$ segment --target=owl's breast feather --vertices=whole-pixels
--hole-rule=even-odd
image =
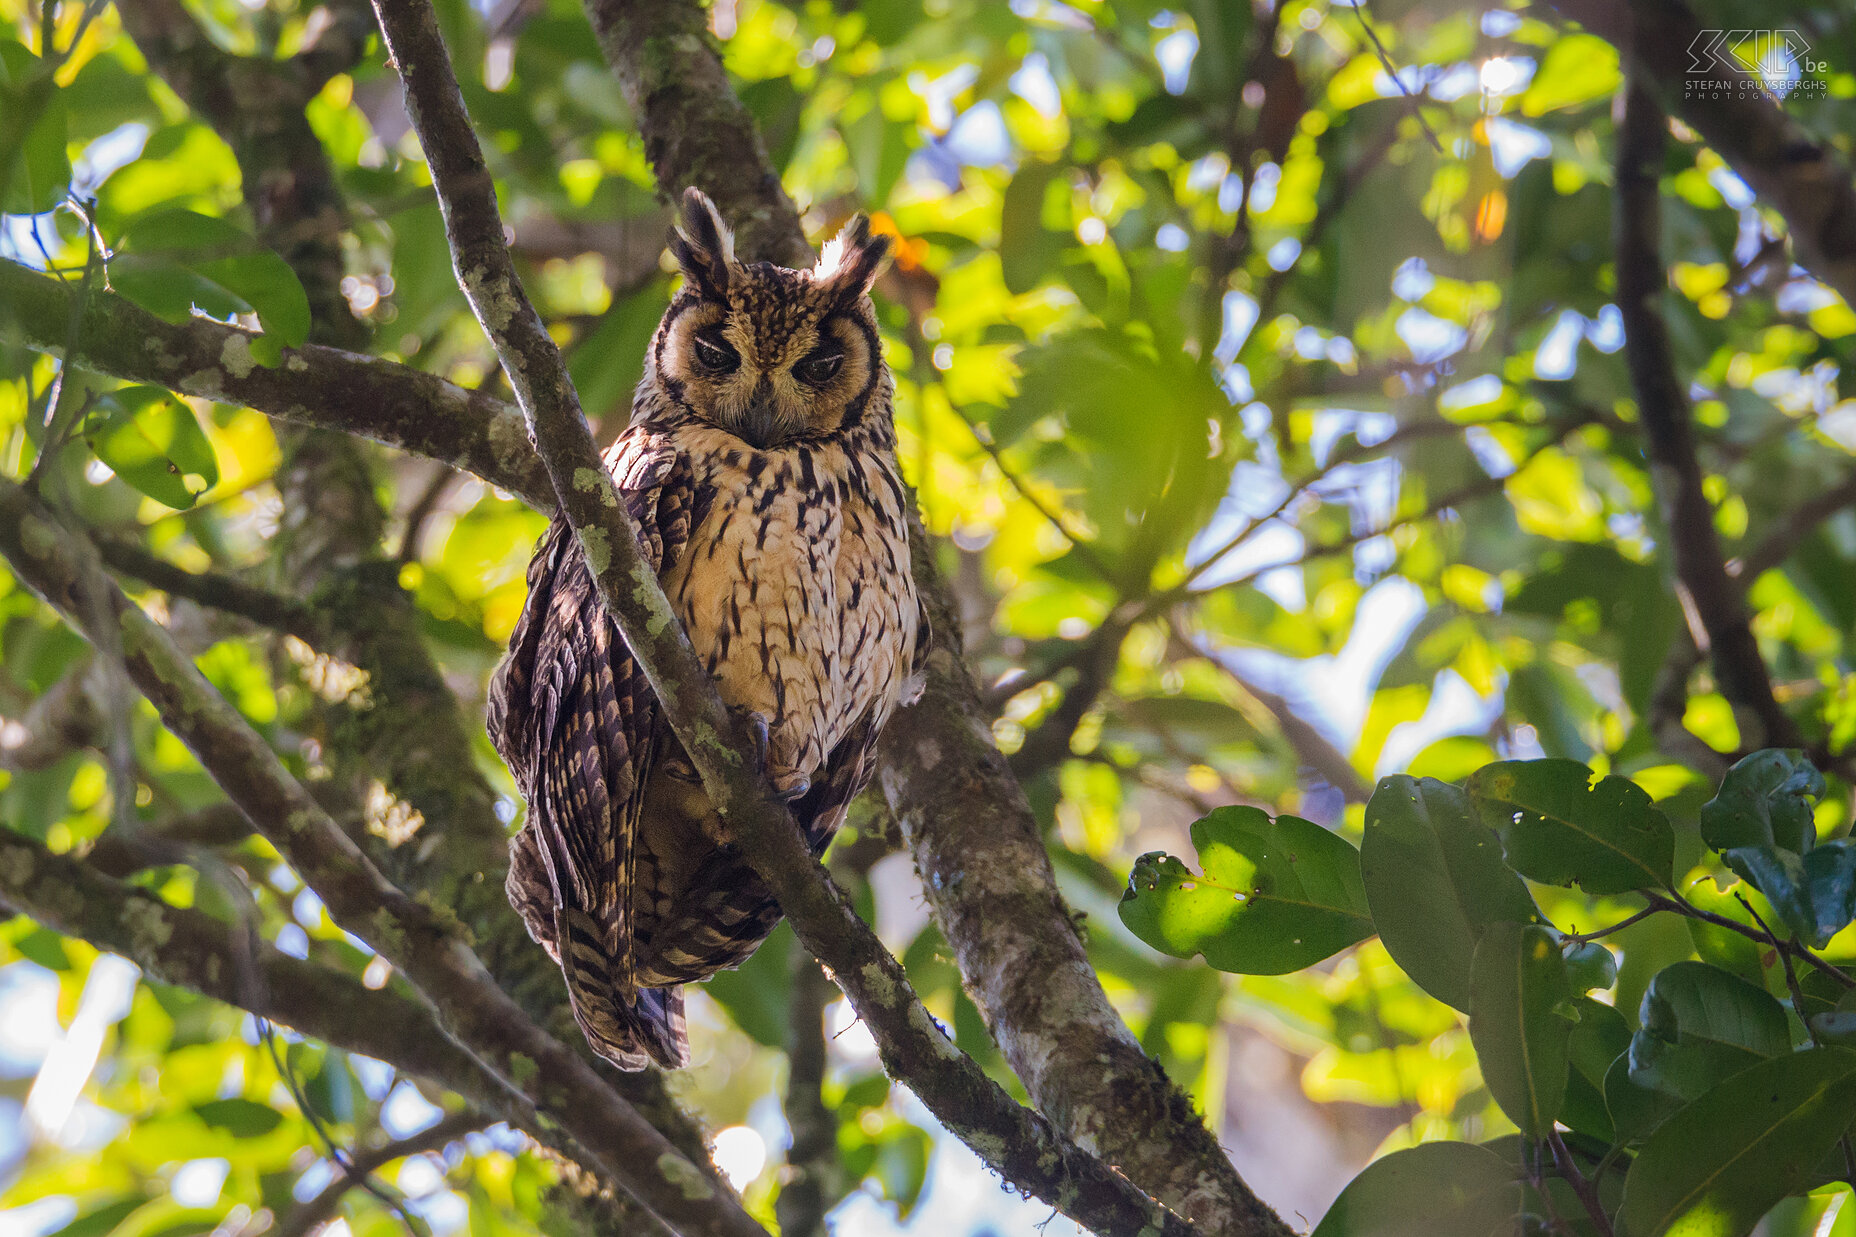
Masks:
[[[867,711],[885,718],[895,702],[913,645],[916,610],[894,462],[875,452],[852,454],[835,442],[756,452],[722,431],[702,426],[676,435],[712,496],[706,517],[664,579],[667,590],[727,704],[765,715],[772,731],[770,762],[774,776],[811,777],[834,746]]]

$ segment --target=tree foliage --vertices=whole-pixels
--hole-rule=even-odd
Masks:
[[[1850,632],[1856,624],[1856,405],[1842,373],[1856,325],[1836,206],[1851,198],[1849,13],[1781,2],[1759,17],[1810,44],[1712,112],[1664,71],[1664,49],[1750,20],[1727,4],[1404,5],[719,1],[712,6],[437,1],[436,14],[490,168],[517,268],[603,441],[617,432],[674,277],[662,256],[667,168],[752,181],[764,157],[816,242],[861,209],[896,245],[875,297],[896,382],[901,453],[1004,770],[932,770],[948,786],[1020,785],[1068,908],[1011,873],[952,867],[908,806],[873,791],[828,862],[959,1053],[1044,1116],[1068,1153],[1137,1123],[1055,1104],[1025,1066],[1054,1012],[959,917],[960,898],[1005,890],[1066,941],[1076,912],[1099,1005],[1080,1021],[1130,1035],[1218,1133],[1248,1095],[1230,1082],[1233,1048],[1261,1035],[1296,1057],[1303,1096],[1379,1109],[1364,1156],[1313,1201],[1258,1191],[1340,1234],[1550,1231],[1619,1235],[1855,1232],[1856,909]],[[521,804],[480,730],[484,685],[519,612],[546,484],[507,405],[512,387],[459,288],[431,172],[369,10],[348,0],[0,1],[0,477],[78,535],[391,884],[437,915],[540,1030],[576,1043],[553,973],[500,903],[501,841]],[[123,675],[124,636],[85,642],[15,565],[0,575],[0,906],[0,1010],[56,1011],[57,1027],[0,1019],[0,1194],[70,1236],[310,1228],[624,1231],[651,1222],[579,1169],[517,1054],[487,1093],[420,1003],[391,918],[332,917],[299,863]],[[696,1069],[613,1084],[705,1173],[704,1128],[747,1155],[722,1155],[754,1220],[800,1234],[853,1193],[911,1214],[945,1141],[901,1069],[836,1033],[844,1010],[787,930],[693,1004]],[[706,22],[727,77],[675,83],[745,104],[763,149],[708,149],[704,130],[664,134],[632,87],[696,44],[611,45],[616,20],[659,11]],[[1201,1232],[1276,1232],[1271,1217],[1206,1208]],[[1191,1168],[1196,1145],[1156,1126],[1155,1157]],[[1017,1149],[947,1121],[995,1169]],[[1123,1157],[1132,1187],[1189,1211]]]

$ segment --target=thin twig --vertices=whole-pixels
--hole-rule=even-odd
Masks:
[[[1605,1211],[1593,1185],[1584,1175],[1557,1129],[1548,1131],[1547,1140],[1561,1174],[1571,1187],[1602,1237],[1613,1237],[1614,1231],[1610,1218]]]
[[[1759,930],[1723,915],[1697,907],[1679,895],[1667,896],[1651,891],[1644,891],[1643,896],[1660,909],[1670,910],[1729,930],[1761,943],[1769,943],[1769,937]],[[1781,939],[1778,944],[1779,952],[1810,964],[1848,990],[1856,991],[1856,979],[1844,971],[1793,940]]]
[[[1418,122],[1435,150],[1440,154],[1444,153],[1441,141],[1422,113],[1422,100],[1407,87],[1400,74],[1358,0],[1347,0],[1385,70],[1409,104],[1409,112]]]
[[[1568,933],[1563,935],[1562,941],[1578,944],[1594,941],[1623,930],[1667,908],[1652,905],[1633,914],[1621,921],[1608,927],[1589,933]]]

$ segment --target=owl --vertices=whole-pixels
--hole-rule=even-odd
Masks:
[[[669,244],[685,279],[653,336],[627,428],[604,458],[666,593],[727,705],[751,718],[770,780],[820,855],[870,775],[875,738],[914,680],[927,629],[911,576],[903,488],[895,457],[892,377],[883,359],[868,291],[888,248],[861,217],[849,224],[810,271],[736,260],[731,235],[706,197],[689,190]],[[782,911],[720,821],[631,653],[597,593],[569,527],[557,516],[531,558],[526,605],[491,686],[488,728],[530,808],[512,847],[507,893],[533,936],[562,966],[576,1019],[595,1051],[623,1070],[688,1064],[681,985],[743,963],[776,926]]]

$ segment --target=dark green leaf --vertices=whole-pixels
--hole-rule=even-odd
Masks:
[[[1605,1074],[1603,1088],[1606,1108],[1617,1139],[1627,1144],[1641,1141],[1683,1104],[1681,1099],[1666,1092],[1634,1083],[1631,1078],[1629,1057],[1627,1053],[1616,1058]]]
[[[1617,979],[1617,957],[1600,941],[1585,941],[1563,951],[1569,981],[1574,992],[1580,993],[1611,988]]]
[[[1504,863],[1497,837],[1476,818],[1469,796],[1459,788],[1433,780],[1394,776],[1382,780],[1368,803],[1361,855],[1363,882],[1372,919],[1389,953],[1420,987],[1459,1009],[1468,1010],[1474,947],[1483,929],[1496,922],[1528,923],[1538,919],[1538,911],[1520,878]]]
[[[1730,868],[1763,893],[1791,932],[1814,947],[1822,947],[1856,916],[1856,842],[1842,837],[1800,855],[1788,849],[1757,846],[1738,847],[1723,854]]]
[[[1629,1052],[1631,1080],[1636,1084],[1660,1090],[1689,1101],[1725,1078],[1756,1063],[1760,1059],[1790,1052],[1791,1043],[1784,1009],[1767,992],[1704,962],[1677,962],[1657,973],[1645,993],[1639,1013],[1640,1030],[1633,1036]]]
[[[53,82],[49,68],[26,48],[12,39],[0,40],[0,162],[0,187],[5,190],[0,209],[13,214],[39,214],[53,209],[63,199],[72,176],[67,153],[68,125],[64,94]]]
[[[1670,884],[1674,849],[1674,831],[1645,791],[1627,778],[1612,776],[1597,778],[1587,766],[1570,760],[1547,759],[1528,761],[1506,761],[1486,766],[1470,777],[1467,787],[1487,822],[1501,834],[1509,863],[1524,876],[1550,885],[1578,885],[1591,894],[1611,894]]]
[[[1827,790],[1822,774],[1797,750],[1765,749],[1743,758],[1727,772],[1718,795],[1704,806],[1700,815],[1703,840],[1720,852],[1742,847],[1779,847],[1800,853],[1810,849],[1816,838],[1812,804]]]
[[[160,387],[142,386],[122,388],[101,398],[83,432],[94,453],[129,485],[171,508],[186,509],[220,480],[215,452],[189,406]]]
[[[1001,212],[1000,258],[1005,285],[1014,295],[1028,292],[1050,271],[1063,247],[1063,238],[1045,229],[1042,220],[1046,189],[1063,171],[1062,164],[1028,161],[1020,167],[1007,187]]]
[[[122,247],[142,259],[158,259],[181,266],[240,301],[257,315],[266,333],[284,346],[297,347],[305,341],[311,320],[307,297],[295,274],[284,259],[226,220],[170,207],[139,217],[127,228]],[[250,363],[248,359],[230,355],[225,360],[229,368]],[[163,312],[163,306],[149,305],[151,312]],[[135,291],[124,291],[134,299]]]
[[[1817,1163],[1830,1151],[1856,1114],[1856,1053],[1821,1048],[1760,1063],[1723,1082],[1668,1118],[1647,1140],[1628,1173],[1620,1219],[1623,1237],[1657,1237],[1668,1232],[1690,1237],[1743,1237],[1782,1197],[1807,1184]]]
[[[1542,1137],[1553,1130],[1566,1091],[1568,1071],[1568,1040],[1576,1017],[1564,961],[1550,931],[1540,926],[1499,921],[1486,927],[1475,947],[1471,987],[1469,1030],[1485,1081],[1502,1109],[1526,1135]]]
[[[1511,1168],[1495,1152],[1462,1142],[1432,1142],[1392,1153],[1372,1164],[1355,1177],[1336,1200],[1310,1237],[1490,1237],[1497,1232],[1511,1231],[1521,1204],[1521,1188]]]
[[[1358,853],[1344,839],[1308,821],[1285,815],[1273,819],[1255,807],[1224,807],[1194,823],[1191,833],[1204,874],[1196,876],[1177,859],[1156,853],[1138,860],[1118,909],[1123,922],[1149,945],[1180,958],[1202,953],[1212,966],[1235,973],[1280,974],[1305,968],[1372,934],[1360,874]]]
[[[1569,1066],[1567,1088],[1559,1119],[1570,1128],[1608,1142],[1615,1141],[1615,1130],[1605,1097],[1605,1079],[1612,1066],[1627,1055],[1631,1032],[1622,1014],[1613,1007],[1583,996],[1572,1002],[1579,1018],[1572,1028],[1567,1047]]]
[[[207,1125],[241,1138],[261,1137],[276,1129],[284,1117],[275,1109],[248,1099],[237,1097],[198,1104],[193,1111]]]

